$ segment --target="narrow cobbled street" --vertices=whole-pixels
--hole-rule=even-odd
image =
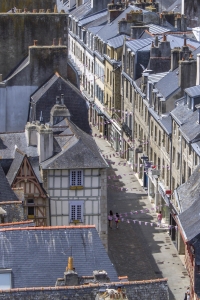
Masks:
[[[108,156],[107,161],[112,161],[108,170],[108,211],[111,210],[115,213],[123,214],[124,221],[120,221],[118,230],[113,223],[113,229],[108,228],[108,254],[116,269],[119,276],[128,276],[129,280],[146,280],[158,278],[168,278],[168,282],[170,293],[170,300],[180,300],[184,298],[184,294],[189,284],[189,278],[185,268],[168,233],[168,229],[151,226],[149,222],[156,222],[157,218],[156,212],[152,209],[152,205],[148,199],[146,193],[141,186],[129,165],[124,165],[126,161],[121,158],[116,156],[116,154],[107,141],[99,137],[95,137],[96,142],[100,149],[103,155]],[[93,134],[99,136],[99,132],[93,127]],[[143,221],[140,226],[139,222],[133,222],[133,220],[138,220]],[[131,215],[130,212],[138,212]],[[148,208],[149,212],[144,213]],[[123,191],[118,188],[123,187]],[[140,210],[144,210],[141,214]],[[127,216],[124,215],[127,212]]]

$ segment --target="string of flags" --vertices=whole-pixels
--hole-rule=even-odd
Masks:
[[[166,224],[162,224],[161,222],[161,224],[157,222],[150,222],[138,220],[129,219],[121,218],[120,220],[123,222],[129,223],[129,225],[132,221],[135,224],[139,223],[137,224],[141,225],[144,224],[145,226],[149,225],[153,227],[154,226],[161,228],[170,229],[176,228],[174,229],[177,230],[178,228],[178,226],[170,225]]]

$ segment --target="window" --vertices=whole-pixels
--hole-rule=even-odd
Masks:
[[[159,136],[158,141],[158,145],[161,146],[161,131],[159,129]]]
[[[175,156],[176,154],[175,147],[173,147],[172,160],[173,163],[175,163]]]
[[[3,290],[11,289],[12,287],[12,279],[11,281],[12,277],[12,270],[10,269],[0,269],[0,289]]]
[[[81,170],[71,170],[70,173],[70,185],[73,186],[82,186],[83,184],[83,171]]]
[[[83,203],[85,202],[81,201],[70,201],[70,222],[72,222],[76,220],[76,221],[83,222]]]
[[[28,205],[27,209],[28,219],[33,219],[34,217],[34,213],[35,215],[34,210],[34,200],[32,199],[28,199],[27,202],[27,207]]]
[[[180,163],[180,153],[177,153],[177,169],[179,169]]]

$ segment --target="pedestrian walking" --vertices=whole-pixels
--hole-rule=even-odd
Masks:
[[[162,217],[162,212],[160,211],[157,217],[157,220],[160,228],[161,225]]]
[[[185,295],[184,300],[187,300],[187,293],[185,293]]]
[[[120,221],[120,217],[118,213],[115,214],[115,221],[117,230],[118,229],[118,225]]]
[[[108,216],[109,228],[113,229],[112,228],[113,216],[113,213],[111,209]]]

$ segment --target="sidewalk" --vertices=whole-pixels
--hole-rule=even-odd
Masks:
[[[126,161],[119,157],[115,157],[117,155],[106,140],[96,137],[94,138],[103,155],[109,155],[109,160],[115,163],[110,165],[108,172],[108,206],[108,211],[113,209],[113,213],[128,213],[124,220],[119,223],[119,229],[115,229],[115,224],[113,224],[113,229],[109,229],[108,238],[108,254],[116,269],[119,276],[128,276],[129,280],[146,280],[165,277],[168,278],[168,282],[170,294],[170,300],[182,300],[189,284],[189,278],[186,270],[166,229],[153,226],[145,222],[157,222],[157,216],[154,210],[152,210],[152,205],[148,199],[146,193],[137,180],[131,168],[123,165]],[[100,135],[96,128],[93,128],[93,134]],[[149,209],[149,213],[141,213],[140,210]],[[122,191],[113,186],[124,187]],[[133,220],[143,221],[140,226],[139,222],[133,222]],[[130,215],[130,212],[139,212],[136,214]],[[121,175],[121,179],[113,176]],[[128,218],[130,223],[126,222]]]

